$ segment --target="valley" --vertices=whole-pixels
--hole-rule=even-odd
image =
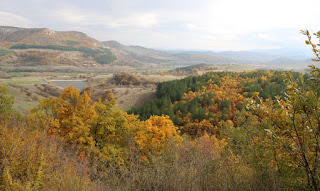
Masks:
[[[154,94],[157,83],[183,78],[190,75],[198,75],[213,71],[202,68],[192,72],[175,69],[204,64],[218,72],[223,71],[239,72],[257,70],[291,70],[305,72],[306,66],[310,64],[306,55],[304,60],[289,60],[290,54],[272,53],[271,51],[259,52],[212,52],[190,51],[162,51],[136,46],[127,46],[114,41],[106,41],[100,42],[83,33],[74,31],[68,32],[53,31],[49,29],[32,29],[0,26],[0,85],[9,85],[9,90],[15,97],[15,108],[25,113],[41,99],[45,96],[57,96],[62,89],[57,83],[50,82],[57,80],[85,80],[89,86],[102,91],[112,90],[118,100],[118,106],[126,110],[134,106],[139,106]],[[137,86],[121,86],[110,83],[114,74],[128,72],[149,80],[148,84]],[[54,91],[45,92],[38,86],[47,86]],[[100,81],[106,82],[107,86],[99,87]],[[128,98],[124,92],[130,92]]]

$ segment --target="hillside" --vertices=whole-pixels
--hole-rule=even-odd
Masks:
[[[96,48],[103,46],[99,41],[92,38],[81,32],[75,31],[55,31],[45,28],[22,28],[6,26],[0,26],[0,37],[1,47],[8,48],[16,44],[22,44],[45,45],[53,45],[64,46],[68,45],[73,44],[77,47],[81,47]]]
[[[55,31],[45,28],[22,28],[6,26],[0,26],[0,64],[9,64],[16,67],[26,66],[47,65],[54,66],[52,65],[94,67],[107,65],[123,67],[124,70],[141,69],[145,70],[188,66],[203,63],[211,65],[246,64],[255,64],[258,68],[265,69],[303,69],[310,64],[309,57],[303,51],[287,49],[271,50],[235,51],[222,52],[202,51],[163,51],[137,46],[124,45],[114,40],[106,41],[101,42],[81,32],[73,31]]]
[[[147,102],[141,108],[134,108],[129,112],[139,115],[140,119],[146,120],[152,115],[160,115],[164,114],[170,116],[174,123],[182,128],[190,128],[184,125],[190,126],[191,123],[200,123],[204,120],[209,120],[213,126],[217,126],[218,122],[230,120],[236,124],[235,112],[243,110],[246,99],[251,97],[257,94],[264,99],[274,99],[276,95],[283,96],[287,87],[282,77],[283,73],[279,71],[255,71],[246,73],[220,72],[211,72],[198,76],[192,76],[179,80],[165,82],[158,84],[157,91],[157,99]],[[297,73],[292,73],[294,80],[299,82],[299,78],[307,77]],[[298,84],[301,85],[300,81]]]
[[[173,57],[172,54],[164,52],[137,46],[127,46],[119,43],[115,41],[105,41],[103,42],[102,42],[104,46],[105,47],[109,49],[117,56],[119,65],[120,64],[131,65],[131,66],[152,65],[156,65],[170,61],[177,61],[178,59]]]
[[[102,48],[102,44],[98,41],[81,32],[73,31],[55,31],[45,28],[23,28],[0,26],[0,52],[3,52],[0,56],[0,64],[15,64],[17,67],[22,66],[26,66],[49,65],[47,66],[58,65],[91,66],[96,66],[109,64],[117,59],[108,49]]]
[[[208,55],[177,54],[146,48],[139,46],[129,46],[121,44],[115,41],[107,41],[101,42],[81,32],[73,31],[55,31],[45,28],[22,28],[6,26],[0,26],[0,64],[13,63],[18,66],[27,65],[62,65],[85,66],[89,66],[93,67],[106,64],[110,64],[120,66],[125,66],[131,68],[147,68],[176,67],[197,64],[204,62],[208,64],[227,64],[236,63],[236,60],[227,58],[222,56]]]
[[[233,59],[227,58],[222,56],[212,55],[199,54],[195,55],[192,54],[178,53],[179,54],[162,51],[147,48],[139,46],[127,46],[115,41],[103,41],[104,47],[109,48],[117,57],[119,62],[126,63],[133,66],[150,65],[173,66],[181,66],[197,64],[204,62],[208,64],[227,64],[236,63],[237,61]]]

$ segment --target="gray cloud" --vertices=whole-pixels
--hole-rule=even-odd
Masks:
[[[28,19],[18,15],[13,14],[6,12],[4,12],[0,11],[0,25],[5,26],[13,26],[11,25],[18,26],[27,27],[32,26],[32,21]]]
[[[27,27],[46,27],[55,30],[79,30],[99,40],[116,40],[125,44],[133,44],[156,48],[171,49],[235,50],[299,46],[303,43],[303,36],[299,34],[299,30],[306,28],[313,30],[320,29],[320,25],[317,21],[320,15],[317,9],[320,5],[320,0],[307,0],[303,2],[287,0],[270,0],[266,1],[246,0],[203,0],[199,1],[189,0],[164,0],[160,1],[140,0],[94,0],[90,1],[84,0],[58,0],[54,1],[44,0],[4,0],[0,8],[0,24]]]

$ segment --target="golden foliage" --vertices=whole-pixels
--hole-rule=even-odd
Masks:
[[[162,116],[152,116],[147,120],[146,120],[144,124],[138,132],[135,138],[140,150],[143,154],[143,155],[147,156],[152,153],[156,153],[163,152],[165,148],[169,145],[171,141],[175,142],[179,142],[183,139],[182,138],[179,134],[178,128],[174,126],[173,122],[170,120],[168,116]]]
[[[66,190],[70,189],[77,190],[92,190],[88,188],[90,187],[94,188],[89,178],[74,156],[69,152],[65,152],[62,147],[60,142],[37,130],[31,130],[28,128],[24,128],[0,126],[0,190]]]
[[[70,85],[68,88],[66,88],[58,98],[48,98],[41,100],[39,105],[31,111],[32,113],[30,119],[32,123],[37,125],[37,122],[40,123],[40,128],[47,130],[48,134],[58,135],[70,144],[80,144],[86,147],[89,147],[93,145],[93,141],[89,134],[90,132],[90,125],[96,118],[96,112],[93,105],[90,97],[86,91],[81,96],[79,91]]]

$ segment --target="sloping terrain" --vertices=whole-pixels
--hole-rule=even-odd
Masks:
[[[197,64],[204,62],[208,64],[228,64],[238,62],[232,59],[221,56],[210,55],[200,54],[192,55],[194,54],[180,53],[176,54],[142,47],[140,46],[127,46],[119,43],[115,41],[104,41],[103,46],[109,49],[117,56],[119,62],[126,63],[130,64],[134,66],[149,65],[175,66],[181,66]]]
[[[6,26],[0,26],[0,37],[1,47],[9,48],[13,45],[18,44],[22,44],[45,45],[57,45],[62,46],[73,45],[77,47],[97,48],[102,46],[99,41],[92,38],[81,32],[73,31],[55,31],[45,28],[22,28]]]
[[[23,28],[0,26],[0,63],[18,64],[18,66],[31,65],[35,66],[40,65],[63,65],[86,66],[95,66],[109,64],[117,59],[108,49],[102,48],[102,45],[99,41],[92,38],[81,32],[73,31],[55,31],[45,28]]]
[[[213,51],[163,51],[146,48],[139,46],[132,46],[124,45],[112,40],[101,42],[81,32],[73,31],[55,31],[45,28],[23,28],[4,26],[0,26],[0,64],[15,64],[19,66],[30,65],[34,66],[41,65],[66,65],[91,67],[102,66],[106,65],[140,69],[173,68],[193,65],[205,63],[210,65],[235,64],[258,64],[264,69],[289,69],[304,68],[310,64],[309,57],[303,51],[291,49],[267,50],[239,51],[211,52]]]
[[[174,67],[190,65],[202,63],[213,64],[226,64],[235,63],[236,61],[232,59],[220,56],[208,55],[177,54],[146,48],[139,46],[127,46],[114,41],[109,41],[101,42],[81,32],[73,31],[55,31],[45,28],[22,28],[6,26],[0,26],[0,63],[14,63],[20,65],[58,65],[95,66],[109,64],[123,66],[127,66],[135,68],[148,67],[156,68],[163,67]]]

